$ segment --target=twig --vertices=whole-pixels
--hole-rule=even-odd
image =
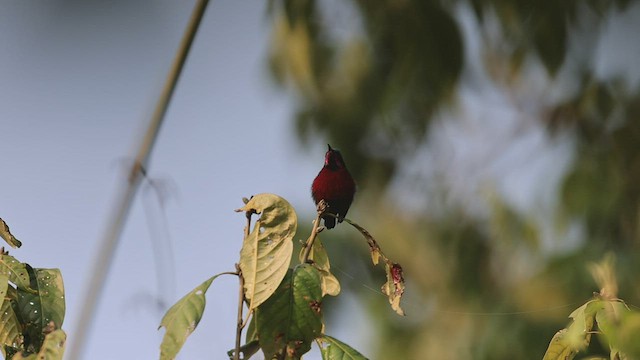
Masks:
[[[235,265],[239,280],[239,293],[238,298],[237,321],[236,334],[234,354],[234,360],[240,360],[240,352],[242,331],[247,322],[243,320],[243,309],[245,300],[244,289],[244,278],[239,264],[237,262]],[[246,215],[247,222],[244,233],[244,239],[246,240],[250,235],[251,216],[254,214],[254,211],[248,211],[244,214]]]
[[[235,264],[238,275],[239,281],[239,295],[237,315],[236,340],[235,341],[234,360],[240,360],[240,352],[242,331],[244,326],[243,316],[244,296],[244,278],[241,271],[239,264]]]
[[[79,317],[79,321],[69,354],[69,360],[76,360],[83,357],[82,354],[90,328],[94,318],[96,308],[103,291],[106,278],[115,253],[117,246],[134,198],[141,182],[142,176],[149,162],[151,151],[155,143],[161,125],[164,119],[168,106],[192,43],[209,1],[205,0],[200,0],[196,5],[178,50],[152,117],[148,128],[128,177],[128,186],[121,190],[109,222],[106,234],[102,240],[92,274]]]
[[[245,239],[250,235],[251,216],[255,213],[252,209],[251,211],[247,211],[245,214],[247,219],[247,224],[245,230],[245,235],[244,233]]]
[[[322,228],[319,228],[320,220],[322,216],[325,212],[327,207],[325,200],[321,200],[317,206],[317,216],[313,223],[313,227],[310,235],[304,245],[304,251],[302,259],[302,263],[307,263],[314,243],[317,236],[320,231],[322,231]]]

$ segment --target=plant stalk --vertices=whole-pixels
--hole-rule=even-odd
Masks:
[[[79,317],[79,322],[72,341],[69,356],[70,360],[84,358],[83,353],[94,317],[98,302],[101,297],[106,279],[123,229],[132,204],[150,159],[150,155],[166,113],[167,109],[183,67],[209,0],[199,0],[194,9],[191,18],[180,45],[148,127],[128,176],[128,185],[121,189],[109,221],[106,233],[100,245],[97,257]]]
[[[240,360],[240,352],[242,331],[244,326],[243,316],[244,298],[244,278],[241,270],[239,264],[236,264],[236,270],[238,275],[239,281],[239,294],[237,316],[237,321],[236,334],[234,355],[233,360]]]
[[[319,232],[318,230],[322,213],[319,212],[315,220],[314,221],[312,230],[310,235],[304,245],[305,246],[303,255],[302,259],[302,263],[306,263],[308,260],[314,243],[316,238]]]

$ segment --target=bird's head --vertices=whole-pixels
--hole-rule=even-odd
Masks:
[[[328,150],[325,155],[325,161],[324,166],[332,170],[336,170],[345,167],[343,159],[340,151],[333,149],[328,143]]]

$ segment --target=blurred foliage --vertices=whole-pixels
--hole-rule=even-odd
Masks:
[[[351,243],[356,234],[338,227],[331,235],[345,240],[324,241],[343,287],[360,294],[377,325],[374,335],[384,340],[370,340],[377,348],[363,352],[377,359],[523,359],[542,358],[557,329],[565,327],[567,315],[598,290],[586,267],[609,251],[617,255],[619,291],[628,304],[640,303],[637,275],[640,268],[640,122],[640,89],[627,79],[595,72],[595,49],[613,16],[639,4],[631,0],[609,1],[603,0],[575,1],[476,0],[445,2],[430,0],[409,0],[324,2],[308,0],[272,0],[269,9],[273,32],[268,62],[276,84],[292,91],[298,103],[294,122],[303,143],[323,138],[342,150],[350,170],[360,187],[351,217],[367,225],[390,256],[403,264],[407,281],[406,319],[399,320],[384,314],[386,298],[372,294],[367,269],[352,253],[367,250]],[[511,207],[509,199],[491,198],[485,216],[477,216],[455,204],[434,213],[411,211],[383,191],[400,175],[400,165],[422,149],[439,114],[458,105],[458,89],[471,80],[465,75],[470,64],[480,64],[490,83],[508,92],[531,80],[532,69],[539,64],[547,72],[549,92],[563,93],[542,105],[535,112],[548,137],[569,133],[575,155],[557,192],[553,224],[542,223]],[[570,226],[578,226],[574,247],[562,252],[543,251],[543,242],[565,235]],[[470,58],[460,8],[470,9],[472,32],[479,35],[481,57]],[[603,353],[593,341],[585,356]],[[438,184],[442,193],[448,192],[447,183]],[[629,54],[607,54],[615,59]],[[350,20],[340,22],[341,13]]]

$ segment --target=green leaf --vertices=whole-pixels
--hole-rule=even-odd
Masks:
[[[30,282],[29,275],[27,271],[27,265],[18,261],[14,257],[7,254],[2,254],[0,257],[0,273],[8,275],[10,281],[20,288],[24,290],[29,289]]]
[[[247,327],[246,334],[245,342],[249,343],[250,342],[254,340],[257,340],[257,331],[255,323],[255,316],[252,316],[250,321]]]
[[[241,252],[240,266],[244,280],[245,297],[250,300],[249,311],[253,310],[270,297],[276,289],[286,274],[291,259],[293,248],[292,240],[295,234],[297,226],[297,217],[295,211],[285,199],[273,194],[260,194],[255,196],[243,207],[237,211],[262,213],[260,217],[256,222],[253,231],[244,240]]]
[[[5,221],[0,218],[0,237],[2,237],[11,247],[16,248],[17,248],[21,247],[22,243],[12,234],[11,233],[9,228]]]
[[[321,347],[322,359],[325,360],[367,360],[367,358],[361,354],[356,350],[352,348],[348,345],[328,335],[324,335],[319,339],[321,343],[325,343],[328,345],[325,347]]]
[[[312,260],[313,264],[320,272],[322,283],[321,282],[323,296],[326,295],[337,296],[340,292],[341,289],[340,284],[336,277],[330,272],[330,265],[328,255],[319,237],[317,237],[313,245],[309,256],[309,260]],[[303,262],[304,247],[300,250],[299,260]]]
[[[611,348],[611,357],[613,360],[617,354],[617,359],[635,359],[640,358],[640,344],[637,340],[640,336],[640,313],[630,310],[623,301],[617,299],[608,301],[604,304],[604,308],[596,314],[596,319],[601,336],[601,340]]]
[[[33,354],[26,356],[21,353],[17,353],[11,360],[62,360],[64,354],[66,338],[66,334],[63,330],[59,329],[48,333],[45,337],[41,348],[37,354]]]
[[[41,305],[42,322],[43,326],[49,326],[52,321],[54,329],[58,329],[62,327],[66,310],[64,286],[63,282],[62,275],[59,269],[43,269],[39,268],[35,270],[37,278],[38,290],[38,294]]]
[[[0,344],[6,346],[16,349],[22,348],[23,340],[20,328],[20,322],[12,305],[16,301],[17,297],[16,291],[13,287],[9,287],[7,293],[7,297],[0,308]]]
[[[222,274],[217,274],[204,282],[195,288],[176,303],[167,311],[162,320],[158,329],[164,326],[166,330],[160,347],[161,351],[160,358],[162,360],[174,359],[184,344],[187,338],[196,328],[202,317],[206,303],[205,295],[212,282]]]
[[[623,318],[616,335],[616,341],[618,349],[631,359],[640,359],[640,343],[638,340],[640,337],[640,313],[636,311],[632,312],[627,312]]]
[[[64,287],[63,288],[62,277],[58,269],[34,269],[27,265],[27,270],[31,280],[30,289],[24,290],[18,287],[17,292],[16,312],[22,324],[23,330],[25,337],[25,349],[29,352],[37,352],[41,347],[44,340],[45,334],[59,328],[63,323],[65,312]]]
[[[270,298],[257,308],[255,313],[258,338],[266,359],[271,359],[276,355],[283,356],[287,359],[300,359],[303,354],[309,351],[313,340],[320,335],[323,327],[321,306],[322,300],[321,278],[318,270],[308,264],[303,264],[287,272],[281,284]]]
[[[554,336],[551,341],[547,350],[544,355],[543,360],[571,360],[574,358],[578,351],[574,349],[570,346],[566,340],[567,329],[560,329]]]

